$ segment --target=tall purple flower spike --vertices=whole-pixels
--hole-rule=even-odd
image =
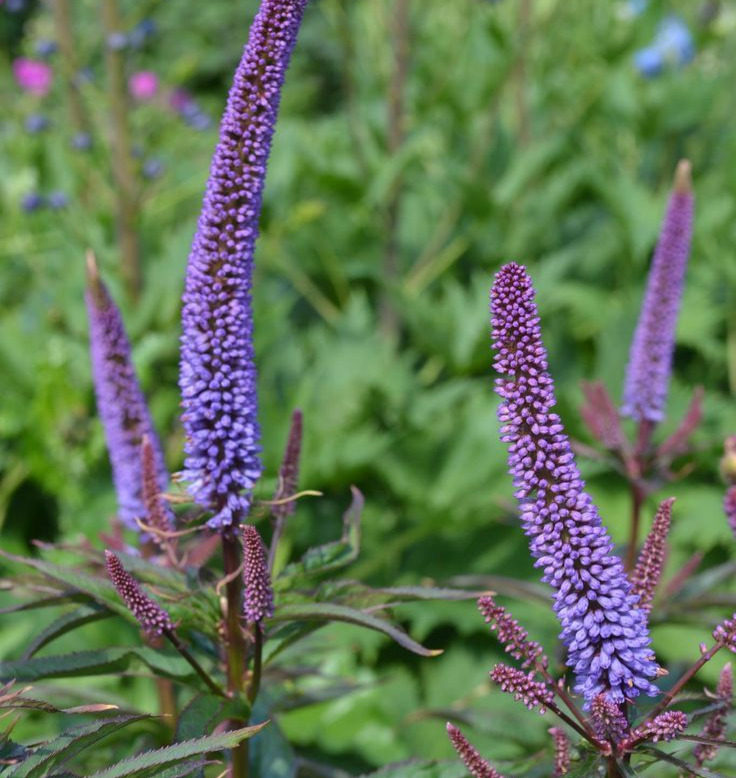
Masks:
[[[532,556],[544,571],[543,580],[554,588],[554,609],[562,625],[561,639],[568,649],[567,662],[576,675],[575,690],[583,695],[588,705],[599,693],[618,704],[643,692],[652,696],[660,693],[650,680],[659,674],[650,645],[646,613],[638,607],[620,559],[612,553],[613,545],[579,473],[559,416],[552,411],[556,401],[542,341],[532,282],[523,266],[508,264],[497,273],[491,295],[495,367],[504,377],[496,380],[496,392],[504,399],[497,413],[502,425],[502,440],[508,444],[508,460]]]
[[[87,289],[85,295],[89,319],[92,371],[98,411],[103,424],[118,502],[119,518],[131,529],[140,531],[135,518],[144,518],[146,513],[142,495],[141,445],[145,436],[150,441],[159,491],[165,491],[168,477],[159,440],[155,432],[148,408],[131,360],[131,349],[120,313],[100,277],[94,257],[90,252],[87,256]]]
[[[649,274],[646,292],[631,347],[625,382],[622,414],[641,422],[657,423],[663,419],[672,363],[676,327],[691,242],[694,202],[692,190],[690,162],[683,160],[677,166],[674,183]]]
[[[251,297],[254,246],[258,233],[266,166],[278,112],[282,86],[307,0],[264,0],[253,23],[242,60],[237,68],[220,129],[220,139],[214,154],[198,226],[189,259],[183,303],[180,377],[183,411],[182,420],[186,433],[184,479],[189,481],[189,491],[198,503],[214,513],[207,525],[223,532],[241,520],[249,510],[252,490],[261,473]]]

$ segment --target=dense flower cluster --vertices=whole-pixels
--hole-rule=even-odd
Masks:
[[[632,343],[626,375],[622,413],[639,421],[660,422],[663,418],[672,365],[676,326],[691,243],[694,203],[689,162],[682,160],[676,171],[674,189],[670,197],[650,271],[644,300]]]
[[[629,726],[626,717],[621,709],[620,705],[608,699],[603,695],[599,695],[591,703],[591,720],[596,737],[601,741],[610,743],[615,746],[622,742],[629,732]]]
[[[486,622],[497,635],[499,641],[504,647],[506,652],[516,659],[522,661],[522,667],[527,668],[537,664],[543,667],[548,667],[548,660],[543,654],[543,649],[537,642],[529,640],[527,631],[501,606],[497,604],[490,595],[484,595],[478,599],[478,606]]]
[[[115,588],[123,601],[146,633],[152,637],[159,636],[165,631],[173,631],[173,626],[168,613],[144,593],[137,581],[124,568],[118,557],[109,551],[105,551],[105,555],[108,574]]]
[[[497,664],[490,673],[491,680],[498,685],[502,691],[512,694],[515,700],[522,702],[531,710],[538,706],[542,714],[553,702],[554,694],[544,682],[535,681],[533,672],[527,673],[504,664]]]
[[[252,490],[261,473],[251,298],[254,244],[257,238],[265,173],[280,100],[282,84],[307,0],[264,0],[251,28],[249,40],[234,79],[220,129],[220,139],[213,158],[198,227],[189,258],[184,297],[180,376],[186,444],[186,460],[183,475],[195,500],[214,514],[208,525],[223,531],[240,521],[249,511]]]
[[[152,450],[159,493],[166,488],[167,474],[160,445],[131,360],[130,346],[120,313],[99,276],[94,259],[91,255],[87,258],[88,284],[86,299],[89,318],[92,371],[98,411],[103,423],[118,501],[120,519],[130,528],[140,530],[135,519],[144,517],[146,512],[142,496],[141,447],[144,436],[148,437]]]
[[[452,724],[447,723],[447,730],[449,738],[459,757],[473,778],[503,778],[503,776],[488,763],[469,742],[460,730]]]
[[[248,621],[259,623],[265,618],[273,616],[274,610],[273,594],[264,545],[256,528],[252,525],[245,525],[243,537],[244,553],[244,610],[245,616]]]
[[[686,714],[680,711],[667,711],[633,730],[631,734],[620,744],[623,751],[631,750],[637,743],[649,740],[654,742],[665,741],[671,741],[683,733],[688,723],[688,718]]]
[[[643,692],[652,696],[659,693],[650,680],[659,672],[650,649],[646,613],[637,607],[637,596],[633,594],[620,559],[612,554],[612,542],[588,493],[575,463],[573,453],[559,417],[552,409],[555,404],[553,381],[548,371],[531,281],[524,268],[512,262],[498,271],[491,295],[495,367],[505,377],[497,379],[496,388],[503,401],[497,413],[502,424],[502,440],[508,443],[510,468],[531,552],[544,572],[543,579],[555,589],[554,609],[562,625],[561,639],[569,650],[567,662],[575,671],[576,689],[589,703],[603,692],[613,702],[622,702]]]
[[[651,611],[652,603],[656,589],[661,579],[665,558],[667,537],[671,523],[672,507],[675,498],[669,498],[661,503],[656,513],[651,530],[642,548],[635,568],[632,573],[633,593],[639,595],[639,607],[647,611]]]

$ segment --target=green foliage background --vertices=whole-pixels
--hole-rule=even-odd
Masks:
[[[400,149],[390,150],[388,108],[395,52],[391,0],[312,0],[288,78],[267,181],[255,287],[256,337],[266,472],[258,495],[270,498],[292,407],[306,415],[302,486],[325,492],[320,501],[303,501],[289,531],[295,549],[335,536],[353,483],[366,494],[362,555],[350,575],[374,583],[408,583],[490,573],[536,579],[516,517],[496,421],[486,296],[495,270],[509,259],[527,264],[534,278],[563,417],[572,436],[588,441],[577,414],[580,380],[602,379],[617,400],[648,266],[675,163],[686,155],[693,163],[697,205],[695,238],[678,338],[668,429],[681,417],[695,384],[706,387],[705,413],[691,475],[667,488],[677,498],[671,570],[700,548],[709,565],[732,557],[734,540],[722,514],[717,462],[724,436],[736,431],[736,262],[736,135],[733,131],[736,10],[726,2],[710,22],[702,12],[708,3],[652,1],[641,16],[627,16],[625,3],[578,0],[411,2],[408,69]],[[0,10],[0,34],[8,45],[0,66],[0,194],[0,537],[4,549],[24,551],[30,538],[63,539],[86,535],[98,545],[116,505],[91,386],[83,292],[83,255],[91,246],[125,314],[137,365],[174,472],[181,466],[182,434],[178,421],[177,365],[179,297],[216,131],[195,132],[161,104],[140,105],[129,115],[136,143],[166,165],[161,179],[142,182],[140,229],[146,284],[137,305],[125,298],[118,271],[100,30],[95,0],[74,0],[78,56],[96,75],[82,92],[94,126],[95,146],[87,155],[69,150],[71,131],[59,81],[44,100],[17,92],[9,62],[53,34],[48,12],[15,16]],[[438,660],[411,660],[379,639],[332,627],[322,654],[325,672],[355,679],[360,691],[288,716],[282,724],[294,742],[350,771],[414,756],[450,756],[435,710],[470,706],[486,753],[500,761],[543,747],[548,724],[499,694],[486,695],[486,673],[499,652],[471,603],[407,606],[405,620],[414,637],[446,652]],[[151,16],[159,28],[149,45],[129,53],[129,71],[155,70],[168,88],[186,86],[213,117],[218,117],[256,5],[254,0],[182,3],[125,0],[126,25]],[[660,20],[669,12],[681,13],[694,31],[697,52],[693,63],[646,80],[632,66],[633,51],[649,43]],[[617,542],[624,542],[629,512],[625,484],[596,465],[583,463],[591,490]],[[665,663],[693,658],[709,614],[699,624],[655,629],[655,646]],[[22,212],[20,198],[35,189],[67,191],[72,201],[64,211]],[[514,610],[551,649],[556,623],[543,606],[519,602]],[[3,654],[15,656],[35,624],[7,618],[0,643]],[[112,691],[151,711],[151,690],[138,678]],[[24,117],[40,110],[51,118],[51,129],[35,136],[24,131]],[[393,204],[399,273],[386,275]],[[379,310],[389,305],[399,325],[388,335],[381,327]],[[104,641],[110,626],[90,625],[89,640]]]

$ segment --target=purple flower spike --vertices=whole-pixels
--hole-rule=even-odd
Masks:
[[[502,425],[502,440],[508,444],[508,460],[521,510],[521,516],[536,565],[544,570],[543,580],[555,589],[554,609],[562,625],[561,639],[568,648],[567,664],[576,672],[576,691],[583,695],[589,705],[601,692],[616,703],[643,693],[654,695],[660,693],[649,679],[656,677],[658,669],[651,652],[646,613],[637,607],[637,596],[633,594],[620,559],[611,553],[613,546],[576,466],[571,446],[558,415],[552,411],[555,404],[553,381],[547,369],[547,355],[543,345],[531,280],[523,266],[508,264],[497,273],[491,296],[496,371],[504,375],[496,381],[496,392],[504,399],[497,413]]]
[[[615,746],[624,741],[629,732],[629,726],[626,717],[618,704],[611,701],[603,695],[599,695],[591,703],[591,722],[596,736],[600,741],[610,743]]]
[[[733,676],[731,664],[727,663],[722,670],[716,692],[716,697],[718,701],[722,702],[722,706],[713,712],[708,718],[701,732],[701,737],[717,740],[725,740],[728,715],[732,706],[733,692]],[[713,760],[717,755],[719,748],[713,744],[699,743],[695,746],[694,753],[695,763],[698,768],[702,768],[705,762]]]
[[[279,474],[278,486],[274,497],[276,501],[292,496],[297,490],[302,439],[303,419],[301,410],[294,409],[289,434]],[[275,519],[282,520],[295,512],[296,501],[292,500],[284,503],[273,505],[271,511]]]
[[[149,437],[144,434],[141,449],[142,494],[145,510],[146,522],[154,529],[166,534],[174,529],[174,518],[168,503],[162,495],[158,469],[156,465],[156,453]],[[162,537],[154,537],[154,541],[161,543]]]
[[[547,731],[553,737],[555,750],[554,769],[554,774],[553,778],[560,778],[568,773],[571,765],[570,748],[570,742],[565,732],[561,728],[553,727]]]
[[[503,778],[503,776],[488,763],[470,743],[460,730],[452,724],[447,723],[446,728],[451,742],[461,760],[473,778]]]
[[[118,557],[110,551],[105,551],[106,563],[108,574],[114,586],[121,598],[149,637],[158,637],[165,631],[172,631],[173,627],[168,613],[144,593],[137,581],[124,568]]]
[[[691,242],[694,202],[692,190],[690,162],[683,160],[678,164],[675,180],[649,274],[645,296],[630,351],[625,383],[622,414],[641,422],[657,423],[663,419],[672,364],[676,326]]]
[[[266,618],[273,616],[274,610],[273,594],[264,545],[256,528],[252,525],[245,525],[243,539],[244,549],[244,611],[246,619],[251,622],[261,623]]]
[[[528,640],[528,634],[511,615],[503,607],[498,605],[490,595],[484,595],[478,599],[478,607],[486,622],[497,635],[499,641],[504,647],[506,652],[516,659],[522,661],[522,668],[528,668],[533,666],[548,667],[548,659],[544,656],[542,647],[536,642]]]
[[[254,246],[257,236],[265,174],[285,75],[307,0],[264,0],[252,26],[248,43],[236,72],[220,127],[220,139],[214,154],[198,226],[189,258],[184,296],[180,375],[183,411],[182,419],[186,434],[184,479],[189,481],[189,491],[200,505],[214,512],[207,525],[224,532],[248,514],[252,490],[261,473],[251,297]]]
[[[152,448],[159,491],[164,491],[168,478],[160,445],[131,360],[130,346],[119,311],[100,278],[94,257],[90,252],[87,257],[88,284],[86,298],[89,319],[92,369],[98,411],[103,423],[118,501],[119,517],[131,529],[141,531],[135,520],[145,515],[142,493],[141,446],[144,436],[148,437]]]
[[[647,612],[651,611],[653,598],[662,575],[666,552],[666,543],[671,521],[672,508],[675,498],[669,498],[661,503],[655,515],[652,527],[643,546],[635,568],[632,573],[633,593],[639,595],[639,601],[638,606]]]
[[[491,680],[500,686],[502,691],[512,694],[516,701],[521,701],[529,710],[538,707],[543,715],[554,700],[554,694],[545,683],[534,680],[534,673],[527,673],[503,664],[497,664],[490,673]]]
[[[650,721],[635,729],[631,734],[621,745],[621,751],[629,751],[636,745],[646,740],[650,740],[656,743],[660,741],[671,741],[683,733],[688,723],[687,715],[680,711],[666,711]]]

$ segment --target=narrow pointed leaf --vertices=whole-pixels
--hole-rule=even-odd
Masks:
[[[96,621],[111,617],[113,615],[111,611],[98,605],[83,605],[72,611],[65,613],[49,625],[31,641],[23,655],[23,659],[31,658],[36,652],[56,639],[77,628]]]
[[[0,662],[0,679],[5,680],[15,679],[24,682],[31,682],[47,678],[72,677],[124,672],[132,666],[143,664],[147,666],[158,675],[179,680],[189,679],[194,675],[191,667],[181,656],[169,651],[157,650],[145,648],[112,648],[99,651],[85,651],[59,655],[37,657],[24,661]]]
[[[51,773],[55,767],[59,767],[82,751],[108,735],[132,723],[150,718],[146,715],[125,715],[104,719],[99,719],[94,722],[71,728],[52,740],[38,748],[9,774],[9,778],[43,778]]]
[[[465,778],[468,774],[466,769],[458,760],[448,761],[438,761],[416,760],[412,759],[384,767],[375,772],[363,774],[358,778]]]
[[[180,742],[190,740],[208,734],[214,727],[223,706],[223,699],[210,695],[200,694],[192,698],[179,715],[176,730],[176,740]]]
[[[712,771],[704,767],[697,767],[686,762],[670,754],[652,746],[646,746],[640,750],[656,756],[661,760],[676,766],[687,775],[692,774],[704,778],[731,778],[723,774]]]
[[[400,628],[382,619],[355,609],[340,605],[320,603],[285,605],[279,608],[275,616],[269,621],[273,622],[288,621],[336,621],[350,623],[384,633],[390,637],[400,645],[410,651],[421,656],[429,657],[439,655],[441,651],[429,649],[416,642]]]
[[[90,778],[137,778],[149,773],[154,768],[168,768],[182,761],[211,752],[234,748],[240,742],[253,736],[263,729],[268,722],[257,725],[180,743],[168,747],[147,752],[122,761],[111,767],[93,774]]]

